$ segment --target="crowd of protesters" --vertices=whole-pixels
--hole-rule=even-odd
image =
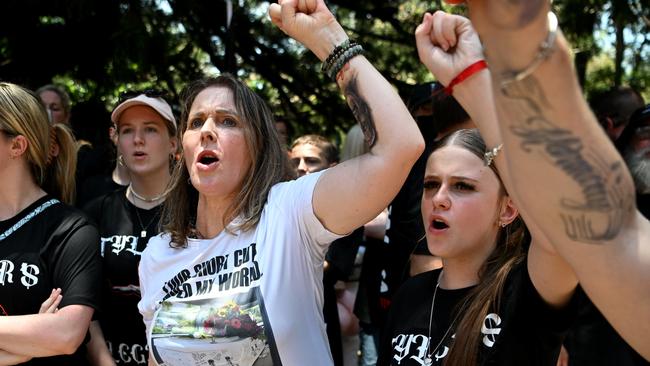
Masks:
[[[424,14],[413,40],[421,62],[438,82],[415,85],[401,97],[364,55],[363,47],[349,37],[322,0],[281,0],[268,7],[272,24],[313,52],[344,96],[357,122],[347,135],[340,154],[336,143],[315,133],[295,137],[290,119],[273,114],[266,102],[237,77],[228,74],[191,81],[175,102],[156,89],[124,93],[110,115],[110,124],[95,126],[111,145],[106,150],[86,140],[88,134],[76,128],[71,99],[62,87],[48,84],[33,91],[9,82],[0,83],[0,174],[5,178],[0,200],[0,365],[456,365],[649,365],[650,353],[650,109],[639,92],[627,87],[615,87],[584,100],[571,63],[570,50],[548,1],[470,1],[470,18],[438,12]]]

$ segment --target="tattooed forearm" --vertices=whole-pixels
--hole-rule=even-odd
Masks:
[[[545,150],[546,154],[552,158],[554,164],[557,166],[579,184],[586,200],[584,207],[599,210],[606,210],[610,208],[605,184],[605,180],[583,156],[583,144],[579,139],[573,136],[569,131],[557,128],[553,129],[535,129],[535,125],[530,127],[513,127],[512,131],[522,139],[522,148],[526,151],[531,151],[533,145],[541,145]]]
[[[549,108],[541,88],[535,79],[531,77],[502,91],[504,95],[513,101],[517,101],[520,108],[518,111],[522,122],[511,127],[511,132],[521,139],[521,147],[526,153],[539,152],[564,174],[573,180],[579,186],[582,193],[581,198],[561,198],[559,204],[564,211],[560,213],[568,237],[574,240],[593,243],[601,243],[616,237],[626,214],[633,208],[633,195],[625,195],[624,178],[625,169],[619,160],[609,164],[595,147],[586,145],[581,138],[569,130],[560,128],[546,119],[543,112],[544,108]]]
[[[359,123],[364,135],[366,142],[371,149],[376,144],[377,140],[377,133],[370,106],[368,104],[362,95],[360,94],[356,75],[353,75],[345,87],[344,94],[355,118]]]

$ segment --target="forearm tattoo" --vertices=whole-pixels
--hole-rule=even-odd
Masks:
[[[540,153],[556,168],[575,182],[580,188],[582,194],[578,197],[564,197],[560,199],[561,217],[566,235],[572,240],[597,244],[601,244],[616,237],[620,231],[624,219],[634,207],[634,191],[624,178],[625,168],[620,160],[613,161],[600,152],[598,147],[586,143],[582,138],[571,131],[555,125],[545,117],[543,111],[551,108],[537,80],[532,76],[501,90],[518,117],[518,122],[510,127],[510,131],[521,139],[521,149],[528,153]]]
[[[360,94],[358,86],[357,76],[353,75],[347,84],[344,89],[344,94],[354,116],[360,125],[366,142],[371,149],[377,143],[377,133],[375,123],[373,119],[372,112],[370,107],[362,95]]]

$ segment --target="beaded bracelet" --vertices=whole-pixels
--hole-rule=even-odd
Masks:
[[[343,53],[348,49],[358,44],[354,40],[346,39],[345,41],[335,47],[326,59],[322,64],[321,71],[326,73],[326,71],[332,67],[332,63]]]
[[[327,75],[334,81],[336,81],[336,77],[340,70],[353,58],[358,55],[362,54],[364,50],[362,46],[357,44],[343,52],[334,62],[330,69],[326,70]]]

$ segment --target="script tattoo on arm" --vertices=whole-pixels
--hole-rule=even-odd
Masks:
[[[624,178],[625,168],[620,160],[613,161],[607,157],[595,146],[585,144],[582,138],[573,132],[555,125],[544,116],[543,110],[551,108],[537,80],[532,76],[518,83],[513,83],[507,88],[501,90],[503,94],[515,108],[520,122],[509,127],[510,131],[521,139],[521,149],[527,153],[539,153],[556,168],[575,182],[579,187],[582,193],[580,197],[562,197],[559,203],[561,210],[560,214],[566,235],[572,240],[595,244],[601,244],[617,236],[626,217],[634,208],[634,192]]]
[[[371,149],[377,142],[377,133],[370,106],[361,94],[358,87],[357,76],[353,75],[345,87],[344,92],[347,101],[355,118],[359,123],[364,135],[365,140]]]

